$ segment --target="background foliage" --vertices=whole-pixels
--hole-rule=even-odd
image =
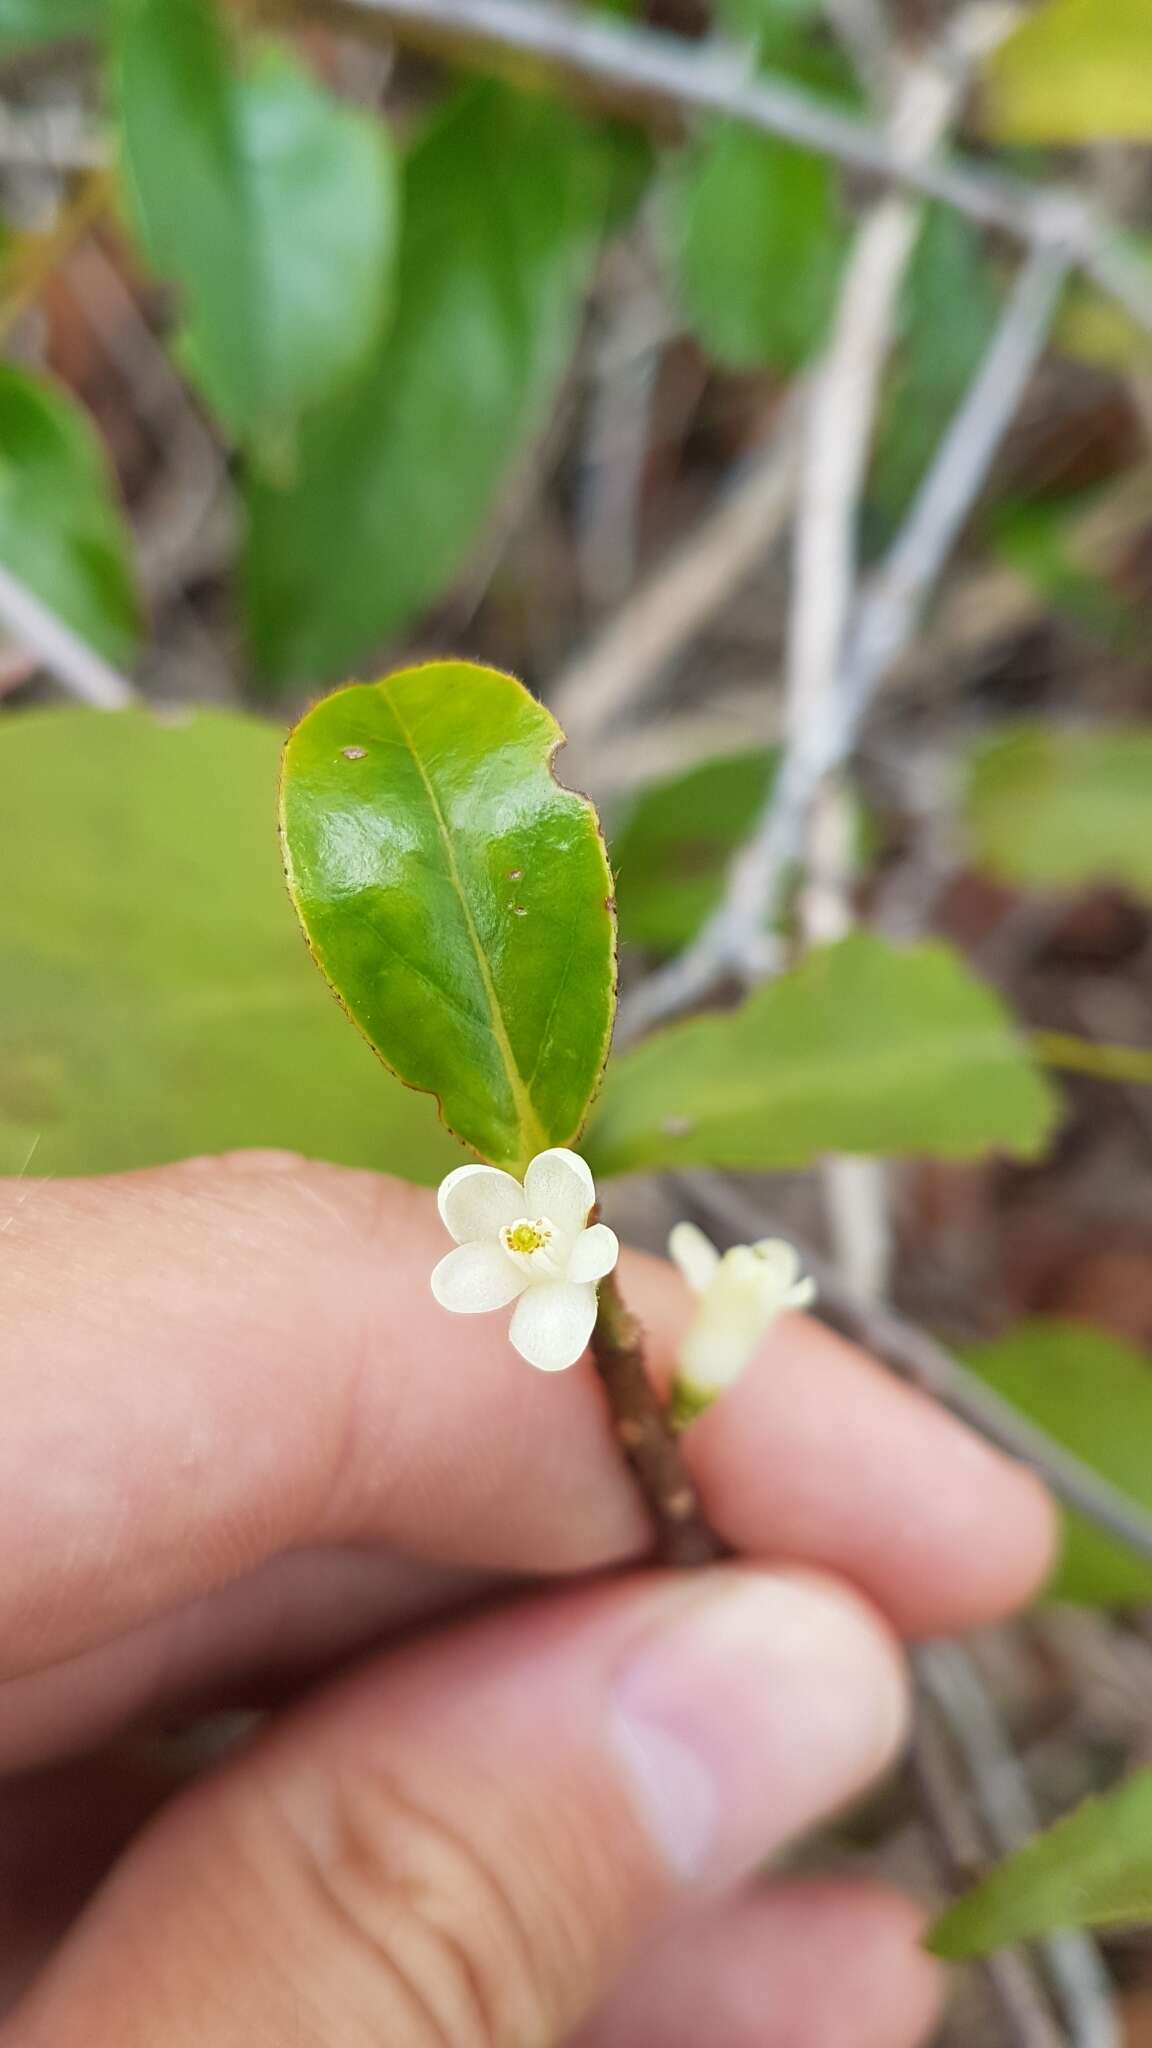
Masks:
[[[1105,223],[1068,278],[930,605],[913,613],[859,741],[781,866],[754,958],[718,953],[709,982],[604,1063],[617,920],[624,1007],[731,907],[733,865],[786,794],[797,729],[793,558],[780,543],[787,515],[812,520],[821,493],[797,476],[798,423],[845,322],[869,310],[855,266],[879,193],[852,150],[882,158],[893,93],[947,41],[955,65],[966,10],[904,3],[856,9],[805,0],[571,0],[549,23],[618,35],[616,81],[366,8],[196,0],[0,0],[0,1171],[38,1182],[243,1145],[284,1146],[432,1184],[472,1146],[507,1165],[579,1131],[619,1222],[652,1244],[687,1206],[712,1228],[833,1239],[853,1201],[881,1242],[872,1281],[962,1353],[975,1380],[1151,1513],[1152,747],[1148,622],[1152,596],[1152,291],[1152,8],[1142,0],[1041,0],[972,54],[949,142],[986,201],[916,200],[875,356],[875,412],[849,517],[861,608],[922,514],[946,432],[1005,333],[1036,208],[1072,187]],[[1071,1921],[1146,1917],[1152,1861],[1146,1780],[1109,1792],[1125,1761],[1148,1753],[1149,1557],[1074,1511],[1048,1607],[982,1657],[1034,1752],[1043,1811],[1106,1794],[954,1911],[938,1941],[956,1955]],[[627,74],[632,48],[736,83],[704,107]],[[275,848],[280,755],[291,728],[281,803],[293,890],[314,951],[365,1035],[349,1028],[302,945]],[[818,149],[786,119],[746,119],[756,89],[846,126]],[[1108,1936],[1116,1978],[1152,1984],[1152,1950]],[[954,2041],[994,2040],[986,2013],[960,2007]],[[1098,1668],[1141,1674],[1126,1718]],[[385,867],[403,876],[407,917],[377,884]],[[555,765],[553,705],[574,745]]]

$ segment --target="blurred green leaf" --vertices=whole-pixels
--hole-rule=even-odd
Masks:
[[[968,837],[977,861],[1004,879],[1024,886],[1071,887],[1110,880],[1152,894],[1152,733],[1138,728],[1083,731],[1024,725],[1013,728],[977,752],[970,765],[965,807]]]
[[[684,312],[705,347],[722,362],[737,368],[798,365],[808,358],[821,343],[834,302],[847,236],[837,171],[826,158],[757,132],[734,120],[713,122],[669,163],[662,194],[664,230]],[[759,59],[776,72],[843,100],[847,75],[841,64],[803,33],[809,8],[783,0],[727,0],[733,26],[753,37]]]
[[[968,1353],[969,1365],[983,1380],[1131,1498],[1152,1509],[1152,1363],[1114,1337],[1083,1323],[1037,1318]],[[1152,1568],[1077,1515],[1066,1515],[1062,1560],[1047,1590],[1050,1598],[1093,1604],[1125,1604],[1152,1598]]]
[[[979,230],[948,207],[929,207],[909,268],[903,302],[903,334],[873,471],[871,495],[890,518],[901,514],[921,480],[995,330],[1000,302]]]
[[[142,238],[156,270],[178,282],[188,298],[188,359],[210,400],[230,429],[274,463],[290,464],[294,429],[301,413],[350,379],[382,332],[389,299],[396,207],[394,162],[384,126],[338,103],[278,47],[261,46],[243,71],[234,72],[228,40],[209,0],[118,0],[120,100],[126,182]]]
[[[555,782],[550,761],[560,735],[554,719],[513,677],[462,662],[436,662],[322,699],[294,730],[285,749],[281,823],[290,889],[315,958],[357,1025],[391,1068],[412,1086],[437,1094],[445,1123],[491,1163],[521,1173],[536,1152],[576,1137],[606,1058],[615,1002],[614,923],[607,858],[592,805]]]
[[[732,33],[761,39],[789,29],[802,22],[811,22],[816,18],[822,0],[717,0],[716,12],[723,25]]]
[[[240,1145],[281,1147],[432,1183],[464,1157],[437,1122],[432,1103],[395,1083],[339,1013],[309,962],[283,884],[273,828],[280,735],[271,727],[209,711],[181,724],[157,722],[143,712],[50,711],[0,719],[0,870],[0,1171],[35,1175],[107,1172]]]
[[[987,71],[985,100],[988,129],[1001,140],[1034,143],[1072,143],[1114,138],[1152,139],[1152,9],[1146,0],[1046,0],[996,49]]]
[[[273,681],[312,681],[352,666],[435,596],[457,569],[525,446],[538,431],[571,351],[581,300],[617,161],[611,143],[555,103],[488,86],[468,90],[417,143],[405,167],[395,323],[379,355],[354,390],[304,423],[299,474],[291,489],[258,482],[252,493],[248,586],[251,626],[261,667]]]
[[[833,305],[844,245],[836,176],[828,161],[732,122],[717,124],[670,168],[664,195],[667,232],[684,312],[705,347],[724,364],[739,368],[799,365],[815,350],[823,337]]]
[[[109,0],[0,0],[0,53],[26,45],[95,33],[103,27],[107,19]]]
[[[1016,500],[998,504],[987,523],[997,553],[1019,571],[1043,597],[1049,607],[1081,623],[1103,639],[1115,640],[1134,622],[1132,609],[1104,578],[1078,563],[1073,552],[1076,525],[1084,518],[1087,507],[1083,498],[1050,500]]]
[[[660,953],[671,953],[687,943],[719,900],[727,865],[749,829],[769,791],[779,758],[778,746],[719,757],[639,791],[612,835],[613,864],[617,873],[621,940]]]
[[[933,941],[902,949],[862,931],[809,955],[798,968],[758,991],[737,1009],[673,1025],[611,1063],[586,1143],[589,1158],[601,1173],[696,1165],[767,1170],[807,1166],[824,1151],[971,1158],[993,1149],[1035,1157],[1052,1127],[1056,1100],[997,997],[944,945]]]
[[[938,1919],[927,1943],[938,1956],[959,1961],[1060,1928],[1146,1922],[1152,1915],[1152,1770],[1135,1774],[1106,1795],[1088,1801],[1014,1854]]]
[[[131,544],[102,446],[87,417],[61,387],[8,365],[0,365],[0,560],[75,631],[114,663],[128,662],[134,652],[140,621],[131,568]]]

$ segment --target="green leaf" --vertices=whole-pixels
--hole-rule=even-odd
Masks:
[[[620,884],[620,940],[660,953],[672,953],[688,942],[718,901],[729,860],[742,841],[769,792],[779,758],[779,747],[717,757],[673,778],[646,786],[638,793],[612,837],[613,862]]]
[[[299,415],[348,381],[380,337],[389,301],[397,197],[392,155],[384,127],[337,102],[279,48],[262,45],[243,72],[234,73],[227,38],[208,0],[120,0],[120,102],[128,190],[146,249],[157,269],[184,288],[189,318],[187,357],[213,405],[230,428],[275,464],[289,465]]]
[[[264,673],[277,681],[311,681],[347,669],[412,617],[455,574],[523,448],[540,426],[569,354],[615,159],[608,143],[554,103],[486,85],[466,92],[413,148],[404,173],[396,320],[377,358],[349,393],[305,422],[297,477],[290,489],[263,480],[253,489],[247,583],[253,637]]]
[[[1152,11],[1147,0],[1046,0],[996,50],[989,67],[986,84],[987,127],[1000,139],[1029,143],[1072,143],[1111,138],[1152,139]]]
[[[1105,577],[1076,562],[1074,551],[1076,531],[1089,509],[1084,497],[1071,500],[1032,499],[1003,502],[997,506],[989,522],[990,537],[997,553],[1032,583],[1050,608],[1075,619],[1102,638],[1117,640],[1133,623],[1132,607]]]
[[[493,1164],[520,1171],[541,1148],[570,1142],[579,1132],[606,1058],[614,1008],[614,925],[610,872],[593,807],[555,782],[550,760],[562,736],[553,718],[513,677],[465,663],[439,661],[333,694],[310,711],[288,740],[282,787],[282,826],[289,885],[315,958],[353,1019],[389,1066],[412,1086],[436,1093],[447,1126]]]
[[[897,368],[888,399],[872,477],[872,495],[889,517],[898,517],[918,487],[960,400],[983,357],[997,322],[1000,296],[993,283],[982,236],[972,224],[947,207],[930,206],[910,264],[904,296],[904,326]]]
[[[835,174],[827,159],[793,147],[734,121],[715,124],[671,169],[664,194],[666,230],[680,296],[686,316],[705,347],[723,363],[738,368],[799,365],[820,345],[834,301],[845,241]]]
[[[118,504],[103,447],[85,415],[62,388],[8,365],[0,365],[0,560],[75,631],[115,664],[127,662],[133,653],[141,623],[132,574],[130,536]]]
[[[1152,1363],[1119,1340],[1087,1324],[1037,1318],[968,1353],[968,1364],[983,1380],[1131,1498],[1152,1510]],[[1152,1598],[1152,1567],[1077,1515],[1065,1515],[1062,1560],[1047,1590],[1050,1598],[1093,1604],[1127,1604]]]
[[[391,1081],[333,1005],[311,966],[283,887],[273,828],[280,735],[269,725],[204,711],[186,723],[159,723],[146,714],[54,710],[0,719],[0,868],[6,879],[0,895],[0,1172],[58,1175],[118,1170],[236,1146],[276,1146],[433,1183],[463,1157],[437,1123],[431,1103]]]
[[[1088,1801],[1014,1854],[937,1920],[927,1945],[941,1957],[959,1961],[1060,1928],[1144,1922],[1152,1917],[1152,1771],[1137,1772],[1106,1795]]]
[[[1152,734],[1141,728],[1061,731],[1043,726],[1018,725],[980,750],[970,764],[966,801],[967,832],[976,860],[1008,881],[1025,886],[1064,888],[1109,881],[1152,894]]]
[[[798,366],[821,344],[834,303],[848,235],[835,170],[826,158],[754,131],[740,122],[720,120],[709,125],[672,163],[665,183],[663,215],[671,262],[686,316],[705,347],[722,362],[737,368]],[[846,67],[804,32],[813,11],[801,0],[725,0],[733,27],[753,37],[758,59],[777,73],[825,93],[831,102],[850,100]]]
[[[1053,1124],[1055,1100],[999,1001],[946,946],[934,941],[903,949],[863,931],[818,951],[733,1011],[674,1024],[612,1063],[585,1148],[600,1173],[697,1165],[768,1170],[806,1166],[825,1151],[972,1158],[994,1148],[1034,1157]]]
[[[108,0],[0,0],[0,53],[31,44],[59,40],[95,33],[103,27],[107,18]]]

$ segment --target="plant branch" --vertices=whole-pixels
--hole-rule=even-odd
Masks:
[[[727,1548],[709,1527],[678,1442],[644,1369],[641,1326],[623,1301],[614,1273],[601,1283],[598,1318],[591,1342],[592,1356],[607,1395],[616,1437],[648,1508],[655,1528],[657,1561],[681,1568],[713,1562],[727,1554]]]
[[[919,1684],[943,1723],[963,1765],[965,1779],[992,1854],[998,1858],[1011,1854],[1039,1829],[1040,1822],[1025,1772],[997,1707],[971,1656],[957,1644],[931,1643],[912,1653]],[[1072,2048],[1121,2048],[1109,1982],[1094,1941],[1085,1932],[1069,1931],[1049,1935],[1036,1942],[1036,1950],[1065,2019]]]
[[[718,41],[702,45],[661,31],[520,0],[262,0],[272,14],[322,19],[358,37],[400,40],[454,59],[531,59],[545,78],[565,79],[608,109],[633,115],[649,113],[678,123],[687,112],[719,114],[832,157],[849,168],[913,190],[1029,244],[1057,245],[1124,305],[1137,322],[1152,330],[1152,274],[1128,252],[1112,229],[1077,192],[1038,188],[956,156],[945,162],[914,161],[869,122],[845,114],[793,83],[755,70],[747,55]]]
[[[1067,271],[1067,258],[1055,250],[1040,248],[1024,264],[999,327],[890,552],[862,595],[848,644],[840,686],[827,718],[787,749],[771,797],[731,869],[724,899],[687,950],[628,994],[621,1005],[618,1034],[622,1042],[701,999],[725,972],[744,973],[748,962],[764,959],[764,933],[778,902],[783,881],[800,848],[811,804],[823,780],[848,758],[871,701],[914,630],[924,604],[972,508],[1045,344]]]
[[[914,1722],[909,1755],[909,1775],[942,1879],[950,1889],[963,1889],[983,1876],[987,1861],[987,1848],[956,1765],[956,1757],[940,1716],[928,1710],[923,1696]],[[980,1974],[1016,2048],[1067,2048],[1029,1953],[1017,1948],[998,1951],[980,1961]]]
[[[860,510],[885,372],[897,323],[901,288],[923,218],[923,201],[896,190],[874,203],[857,232],[845,270],[829,344],[815,374],[801,467],[785,689],[786,746],[793,754],[811,753],[834,714],[857,583]],[[939,145],[966,91],[972,54],[971,13],[964,13],[951,34],[921,62],[899,63],[881,33],[872,46],[875,91],[888,108],[887,129],[915,159],[929,158]],[[885,1165],[878,1160],[830,1154],[819,1173],[839,1268],[865,1293],[882,1292],[890,1254]],[[851,929],[852,832],[841,779],[832,777],[815,792],[801,831],[804,879],[798,898],[799,925],[806,945],[826,943]],[[744,971],[747,978],[756,964],[750,944]],[[769,959],[772,950],[761,928],[757,938]]]
[[[71,695],[99,709],[114,710],[126,707],[136,697],[132,685],[6,568],[0,565],[0,623],[20,647],[34,657]]]
[[[716,504],[681,544],[667,554],[561,673],[550,696],[551,705],[566,734],[572,760],[599,741],[609,724],[617,731],[622,717],[637,706],[666,665],[679,655],[765,557],[782,532],[794,497],[807,384],[801,382],[781,407],[772,438],[741,465]]]

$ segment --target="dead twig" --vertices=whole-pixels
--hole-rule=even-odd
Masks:
[[[1041,248],[1024,265],[1000,325],[889,554],[863,594],[849,640],[841,685],[827,719],[804,730],[803,745],[787,749],[771,798],[732,867],[723,900],[689,948],[630,992],[621,1005],[619,1032],[624,1041],[700,1000],[724,972],[744,972],[747,962],[763,959],[763,933],[774,911],[785,874],[797,856],[813,797],[825,778],[847,760],[872,699],[914,629],[929,594],[969,514],[1046,342],[1067,270],[1067,257]]]
[[[957,1644],[932,1643],[912,1653],[920,1686],[942,1721],[963,1764],[965,1780],[993,1857],[1008,1856],[1039,1829],[1040,1821],[1026,1775],[998,1709],[970,1656]],[[1120,2035],[1109,1982],[1095,1943],[1086,1933],[1071,1932],[1049,1935],[1036,1943],[1036,1951],[1065,2020],[1072,2048],[1120,2048]]]
[[[1152,332],[1152,271],[1128,253],[1115,228],[1099,218],[1090,202],[1075,191],[1036,187],[957,156],[943,162],[908,159],[875,125],[843,113],[791,82],[756,71],[747,55],[717,40],[703,46],[654,29],[624,25],[588,14],[527,4],[525,0],[262,0],[268,11],[298,19],[305,16],[336,23],[348,34],[402,40],[450,57],[532,58],[543,71],[591,92],[603,106],[625,113],[649,112],[676,120],[691,112],[719,114],[830,156],[850,168],[941,201],[987,226],[999,228],[1029,246],[1057,246]]]

